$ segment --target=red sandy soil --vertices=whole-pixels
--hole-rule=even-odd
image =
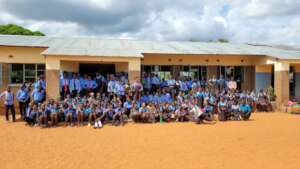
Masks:
[[[37,127],[31,127],[25,126],[24,122],[8,123],[4,121],[4,117],[0,115],[0,169],[39,169],[43,168],[56,169],[85,169],[89,168],[98,169],[191,169],[205,169],[300,169],[300,115],[293,115],[282,113],[257,113],[252,116],[250,121],[242,121],[220,122],[213,124],[198,125],[191,123],[136,124],[130,123],[122,127],[104,126],[104,128],[95,130],[86,126],[82,127],[63,127],[44,129]]]

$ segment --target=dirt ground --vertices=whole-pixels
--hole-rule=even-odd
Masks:
[[[62,127],[46,129],[27,127],[24,122],[8,123],[4,121],[4,117],[0,115],[0,169],[38,169],[42,168],[57,169],[85,169],[89,168],[118,169],[186,169],[194,168],[201,169],[255,169],[300,169],[300,115],[293,115],[281,113],[257,113],[252,116],[250,121],[242,121],[220,122],[215,124],[197,125],[193,123],[135,124],[130,123],[122,127],[106,126],[104,128],[96,130],[88,127]]]

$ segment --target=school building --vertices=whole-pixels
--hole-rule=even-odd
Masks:
[[[222,74],[226,77],[236,77],[240,90],[265,89],[273,85],[277,97],[276,102],[277,107],[281,107],[291,98],[300,98],[300,50],[288,48],[246,44],[218,43],[170,41],[168,42],[156,41],[148,41],[116,39],[78,38],[54,37],[22,36],[13,35],[0,35],[0,87],[2,91],[8,85],[12,85],[15,91],[23,81],[35,81],[40,74],[45,74],[47,86],[46,85],[47,98],[59,98],[59,80],[61,71],[85,73],[93,73],[97,71],[103,73],[128,72],[129,81],[131,82],[137,77],[141,77],[142,72],[154,72],[162,78],[167,78],[171,76],[189,76],[197,79],[206,78],[217,77]]]

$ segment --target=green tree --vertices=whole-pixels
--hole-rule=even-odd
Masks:
[[[9,24],[5,25],[0,25],[0,34],[11,35],[26,35],[30,36],[28,35],[35,36],[45,36],[45,34],[39,31],[32,31],[23,27],[13,24]]]
[[[229,40],[224,38],[220,38],[216,41],[223,43],[228,43],[229,41]]]

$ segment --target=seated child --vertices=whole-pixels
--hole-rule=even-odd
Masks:
[[[222,96],[218,104],[218,117],[219,121],[226,121],[228,119],[227,108],[226,109],[227,105],[227,104],[224,98]]]
[[[83,125],[84,117],[83,112],[84,114],[84,110],[82,102],[81,104],[80,102],[76,108],[77,123],[78,127],[79,125]]]
[[[51,126],[54,127],[52,126],[57,126],[58,122],[58,108],[57,103],[52,103],[54,104],[50,106],[50,112]]]
[[[155,123],[157,114],[156,108],[154,104],[153,103],[149,103],[147,107],[148,109],[149,117],[149,121],[147,122]]]
[[[240,120],[239,107],[238,101],[236,99],[232,105],[231,104],[230,111],[231,111],[233,116],[233,120]]]
[[[47,111],[46,107],[44,103],[43,104],[39,104],[38,109],[39,121],[38,121],[40,126],[45,127],[49,126],[48,125],[48,109]]]
[[[140,120],[141,114],[140,114],[138,105],[133,102],[133,106],[130,111],[130,118],[135,122],[139,122]]]
[[[249,104],[244,101],[246,100],[242,100],[241,105],[240,103],[239,109],[240,115],[243,120],[248,120],[250,118],[251,114],[251,109]]]
[[[146,105],[147,104],[143,102],[140,108],[139,107],[140,118],[141,122],[148,122],[149,116],[148,109]]]
[[[64,110],[65,122],[65,126],[70,125],[68,126],[72,126],[73,124],[73,118],[75,115],[75,110],[74,110],[72,105],[70,104],[68,104],[68,107]]]
[[[124,110],[122,107],[122,105],[120,102],[118,106],[117,104],[117,106],[114,110],[114,114],[113,116],[112,123],[117,126],[117,125],[121,125],[119,124],[123,125],[124,123],[123,115],[125,111]]]
[[[188,115],[187,111],[183,108],[185,107],[180,106],[175,112],[176,116],[176,121],[183,122],[184,122],[189,120],[187,115]]]
[[[37,120],[37,118],[38,110],[37,105],[32,102],[29,106],[26,111],[25,121],[26,121],[28,125],[32,126],[36,124]]]
[[[94,122],[97,118],[95,108],[96,110],[96,106],[93,102],[93,104],[91,104],[87,106],[88,118],[88,125],[90,128],[92,120],[94,120]]]

